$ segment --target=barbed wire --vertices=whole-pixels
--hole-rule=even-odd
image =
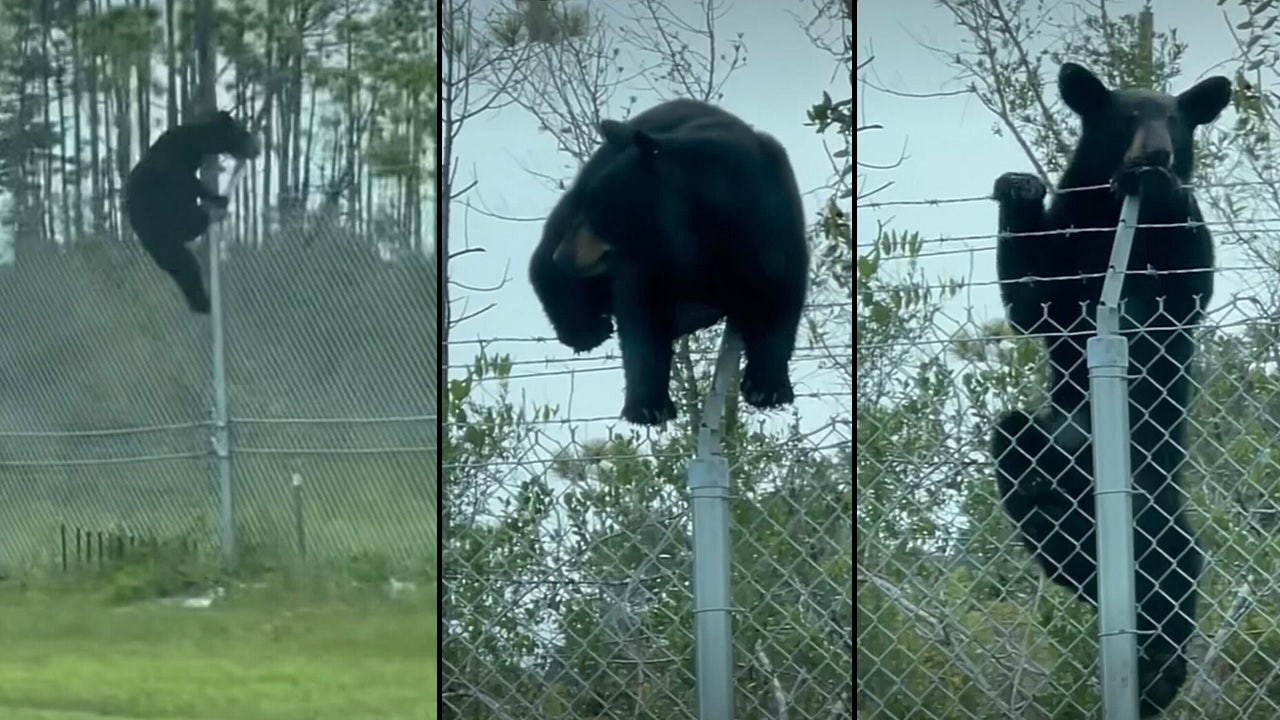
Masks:
[[[647,459],[657,459],[674,460],[690,457],[687,452],[668,452],[647,451],[632,453],[610,453],[596,456],[590,455],[576,455],[571,458],[553,458],[533,460],[526,458],[508,460],[467,463],[452,462],[442,465],[442,469],[482,469],[493,468],[526,469],[532,465],[550,466],[562,462],[588,464],[602,460],[626,460],[635,461]],[[820,444],[811,447],[815,450],[840,450],[848,447],[846,441]],[[622,420],[616,417],[598,418],[616,424],[621,424]],[[820,433],[816,432],[808,433],[804,437],[814,437]],[[584,419],[576,418],[571,421],[580,424]],[[833,423],[829,423],[823,428],[829,428]],[[467,427],[460,423],[457,427]]]
[[[576,374],[588,374],[621,371],[621,350],[612,350],[606,352],[589,355],[574,355],[523,360],[513,360],[508,364],[512,367],[529,366],[543,366],[553,364],[560,364],[580,366],[590,363],[609,363],[604,367],[571,367],[540,372],[511,373],[502,377],[501,380],[510,380],[559,377]],[[839,343],[826,346],[812,346],[805,348],[798,347],[792,357],[793,362],[801,363],[810,362],[818,362],[831,359],[831,350],[853,350],[853,343]],[[707,359],[711,353],[690,351],[690,355],[696,359]],[[450,364],[447,369],[464,371],[471,366],[464,364]],[[476,382],[498,381],[500,378],[478,378]],[[559,343],[552,338],[546,344]]]
[[[1000,232],[927,238],[920,238],[912,242],[921,246],[966,241],[1031,238],[1062,235],[1078,235],[1087,233],[1108,232],[1115,233],[1117,225],[1073,228],[1013,233]],[[1210,220],[1178,223],[1140,223],[1135,225],[1135,229],[1160,229],[1200,227],[1212,228],[1226,226],[1233,228],[1245,225],[1244,230],[1233,230],[1234,234],[1247,230],[1271,230],[1270,226],[1262,223],[1280,223],[1280,216],[1269,217],[1250,220],[1214,221]],[[883,244],[877,241],[857,242],[858,249],[870,249]]]
[[[1159,270],[1148,268],[1117,271],[1117,274],[1125,276],[1144,276],[1151,277],[1206,272],[1213,272],[1219,274],[1253,272],[1273,269],[1259,263],[1258,265],[1222,265],[1166,270]],[[1051,277],[1041,276],[1030,276],[1005,280],[994,279],[988,280],[965,280],[966,288],[997,287],[1001,285],[1064,282],[1074,282],[1105,277],[1105,271],[1097,273],[1081,273]],[[913,283],[913,287],[929,290],[951,290],[954,286],[945,282],[934,283],[926,281],[917,284]]]
[[[1076,227],[1024,232],[996,232],[932,237],[918,237],[911,243],[921,247],[962,242],[987,242],[1005,239],[1031,239],[1041,237],[1103,232],[1115,233],[1119,225]],[[1204,227],[1212,229],[1228,228],[1232,234],[1280,230],[1280,215],[1269,215],[1246,219],[1188,221],[1177,223],[1138,223],[1136,229],[1162,229]],[[947,198],[910,199],[860,204],[857,209],[873,209],[897,205],[924,207],[942,206],[980,201],[995,203],[990,195]],[[1273,182],[1251,182],[1184,185],[1185,189],[1225,188],[1256,185],[1280,185],[1280,180]],[[980,247],[902,256],[890,254],[886,258],[909,257],[913,258],[988,250],[994,248]],[[884,247],[884,241],[877,240],[856,241],[855,245],[860,251]],[[1097,185],[1071,189],[1063,192],[1108,189],[1108,185]]]
[[[560,357],[550,357],[534,359],[512,359],[506,364],[512,367],[535,365],[544,365],[548,363],[581,364],[596,362],[603,360],[614,362],[620,360],[619,350],[613,350],[599,354],[578,354]],[[804,357],[803,353],[837,350],[851,351],[854,347],[853,342],[822,345],[797,345],[794,351],[797,358]],[[715,349],[690,348],[689,352],[692,357],[703,359],[713,359],[716,355]],[[446,367],[450,370],[465,371],[473,366],[468,363],[451,363]],[[559,341],[554,338],[538,338],[540,344],[552,344],[559,345]],[[848,308],[852,306],[851,302],[843,307]],[[450,342],[448,346],[453,347],[454,343]]]
[[[450,336],[446,344],[451,348],[460,348],[470,346],[477,346],[486,347],[498,344],[560,344],[554,336],[542,335],[515,336],[505,335],[498,335],[480,338],[458,338]],[[806,303],[804,309],[811,310],[846,309],[852,306],[852,299],[847,302],[814,302]],[[691,347],[691,351],[702,357],[713,357],[717,351],[713,349],[707,350]],[[471,366],[470,365],[450,365],[450,369],[465,369]]]
[[[934,206],[990,201],[994,200],[990,194],[984,195],[962,196],[951,198],[912,199],[863,202],[857,205],[857,209],[874,209],[890,207]],[[1235,181],[1217,183],[1181,184],[1183,190],[1206,190],[1211,188],[1226,189],[1245,187],[1272,187],[1280,184],[1280,179],[1275,180]],[[1063,189],[1054,189],[1046,187],[1047,195],[1061,195],[1087,191],[1110,190],[1110,184],[1099,184]]]
[[[999,341],[1012,341],[1024,338],[1031,339],[1039,339],[1071,337],[1088,338],[1096,334],[1092,327],[1083,327],[1079,329],[1067,330],[1052,330],[1040,333],[1031,333],[1025,334],[1011,330],[984,335],[967,336],[962,338],[917,339],[882,342],[865,341],[858,346],[864,350],[904,349],[936,346],[943,347],[953,346],[958,342],[973,343]],[[1191,326],[1176,323],[1158,326],[1162,329],[1194,328],[1225,330],[1254,327],[1262,324],[1280,327],[1280,316],[1261,319],[1244,318]],[[999,321],[1003,318],[992,318],[993,321]],[[1088,315],[1081,316],[1087,319]]]

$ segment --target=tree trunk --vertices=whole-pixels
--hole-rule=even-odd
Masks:
[[[357,95],[359,84],[356,78],[355,69],[354,43],[355,31],[348,26],[345,42],[345,66],[344,99],[346,118],[346,134],[344,152],[344,168],[336,173],[341,175],[334,182],[339,183],[348,183],[355,180],[356,156],[359,130],[357,117],[358,111]],[[359,215],[359,199],[358,184],[354,184],[350,192],[342,192],[347,198],[347,217],[353,219]],[[345,18],[349,23],[353,16],[351,0],[345,0]]]
[[[266,86],[263,91],[270,94],[264,108],[266,115],[262,122],[263,142],[260,203],[259,214],[265,226],[272,202],[271,203],[274,143],[274,127],[278,116],[273,109],[278,101],[279,93],[271,91],[279,86],[278,77],[279,40],[275,31],[279,16],[278,0],[267,0],[267,27],[265,33],[265,42]],[[264,227],[262,237],[267,236]]]
[[[315,117],[316,113],[316,98],[317,94],[313,84],[309,89],[309,103],[307,123],[306,143],[300,157],[301,171],[301,180],[296,199],[299,212],[303,212],[307,205],[311,183],[311,175]]]
[[[54,147],[51,143],[44,151],[41,161],[41,181],[37,193],[37,200],[40,211],[40,236],[42,241],[52,240],[55,235],[56,221],[55,206],[52,201],[53,181],[53,157]],[[41,14],[41,50],[43,69],[41,79],[41,117],[44,128],[52,128],[52,98],[49,69],[52,63],[50,52],[50,26],[52,19],[47,11]]]
[[[96,50],[90,49],[87,68],[87,86],[89,109],[89,134],[91,190],[91,213],[94,235],[100,238],[106,233],[105,202],[101,158],[101,104],[99,73],[99,58]],[[90,25],[94,27],[98,12],[98,0],[89,0]]]
[[[56,76],[56,86],[58,117],[58,142],[60,185],[61,234],[64,242],[69,244],[79,239],[72,233],[71,216],[71,185],[68,140],[69,133],[66,103],[66,91],[62,66],[60,64]]]
[[[133,124],[132,99],[130,95],[132,68],[124,60],[113,60],[112,94],[115,102],[115,123],[116,137],[115,160],[116,172],[121,188],[125,185],[131,167],[132,151],[132,134]]]
[[[179,88],[176,52],[175,16],[176,12],[175,0],[165,0],[166,46],[167,98],[167,127],[173,127],[179,123],[179,102],[178,98]]]
[[[214,0],[195,0],[195,11],[193,41],[197,75],[195,109],[198,115],[207,116],[216,110],[216,59],[213,44]],[[201,168],[201,179],[207,187],[214,190],[218,189],[218,163],[216,157],[211,156],[206,159]]]
[[[139,54],[135,67],[135,96],[137,119],[139,155],[150,146],[150,94],[151,72],[151,40],[150,36],[151,26],[148,24],[148,37],[145,43],[145,51]],[[143,7],[142,0],[133,0],[140,15]]]
[[[115,197],[115,173],[112,169],[115,152],[112,134],[109,129],[114,127],[115,89],[109,72],[104,72],[100,78],[100,90],[103,97],[102,112],[104,150],[104,160],[100,168],[102,181],[102,194],[98,209],[103,219],[103,232],[113,239],[119,239],[116,229],[114,204],[109,202],[110,198]],[[112,60],[108,59],[100,69],[108,67]]]
[[[81,75],[84,61],[80,41],[81,29],[79,7],[72,14],[69,28],[71,44],[72,68],[71,90],[74,132],[73,143],[73,153],[75,170],[74,195],[74,223],[76,239],[83,239],[85,231],[83,185],[84,169],[83,160],[84,156],[82,118],[83,86]]]

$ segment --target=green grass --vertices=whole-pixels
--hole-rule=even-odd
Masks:
[[[47,587],[38,590],[0,589],[0,717],[17,720],[434,720],[437,703],[434,598],[425,588],[411,597],[389,598],[381,590],[334,590],[345,582],[319,593],[270,589],[238,590],[210,609],[194,610],[154,604],[115,606],[105,600],[111,588]]]

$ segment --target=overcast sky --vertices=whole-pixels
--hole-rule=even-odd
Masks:
[[[476,340],[490,340],[490,353],[510,353],[517,362],[513,391],[536,403],[559,403],[581,432],[600,437],[606,424],[617,423],[623,400],[623,381],[614,340],[575,361],[568,349],[558,344],[526,277],[528,258],[540,235],[542,221],[559,195],[531,171],[563,176],[569,157],[560,153],[527,113],[515,107],[470,121],[459,141],[460,183],[478,182],[470,201],[501,217],[529,219],[525,222],[497,219],[456,204],[451,221],[452,249],[483,247],[486,253],[466,256],[450,266],[452,279],[474,287],[490,287],[507,278],[506,284],[495,292],[470,292],[454,288],[455,298],[466,297],[466,305],[455,304],[455,316],[495,303],[494,309],[461,325],[452,335],[451,363],[456,369],[470,362],[477,350]],[[822,189],[833,174],[820,136],[804,125],[806,111],[826,90],[839,97],[835,62],[831,56],[813,46],[794,13],[808,19],[811,5],[803,0],[777,3],[739,0],[718,23],[721,36],[742,33],[748,48],[748,65],[731,76],[722,105],[753,125],[775,136],[787,149],[797,174],[811,218],[828,195]],[[834,394],[835,388],[816,374],[817,353],[800,349],[792,370],[798,393],[824,394],[822,398],[803,400],[802,410],[817,423],[831,416],[822,404],[849,406],[849,393]],[[659,98],[641,94],[637,111],[653,105]]]
[[[878,201],[966,198],[982,198],[990,193],[994,178],[1006,171],[1032,172],[1031,165],[1013,140],[992,134],[993,118],[975,99],[962,95],[915,100],[869,90],[859,96],[860,123],[873,122],[884,126],[884,130],[860,135],[857,148],[859,161],[891,163],[905,147],[907,158],[900,168],[880,174],[877,179],[893,180],[896,185],[873,198]],[[857,50],[859,62],[874,54],[874,63],[867,75],[875,85],[903,93],[924,94],[961,88],[952,68],[925,46],[951,51],[961,51],[963,36],[947,11],[931,0],[897,0],[885,3],[870,0],[857,4]],[[1204,77],[1217,74],[1232,75],[1236,67],[1226,62],[1236,49],[1220,7],[1206,2],[1155,2],[1154,18],[1158,31],[1173,28],[1189,47],[1182,64],[1182,76],[1171,89],[1178,93]],[[968,292],[945,308],[951,322],[985,321],[1002,313],[994,283],[994,239],[950,241],[928,247],[932,255],[921,263],[930,276],[958,276],[971,282]],[[994,234],[997,210],[990,200],[977,200],[932,206],[904,206],[857,210],[857,241],[861,245],[873,239],[877,220],[892,219],[895,229],[919,231],[927,239]],[[1242,284],[1237,274],[1221,271],[1214,305],[1221,306]],[[1108,2],[1112,14],[1135,12],[1143,5],[1138,0]],[[1233,254],[1219,245],[1219,266],[1228,265]],[[1056,69],[1049,69],[1050,81],[1056,79]]]

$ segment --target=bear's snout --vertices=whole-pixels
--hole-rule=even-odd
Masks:
[[[1126,164],[1165,168],[1171,167],[1173,160],[1173,149],[1172,138],[1168,130],[1159,123],[1149,123],[1139,127],[1135,133],[1124,158]]]

